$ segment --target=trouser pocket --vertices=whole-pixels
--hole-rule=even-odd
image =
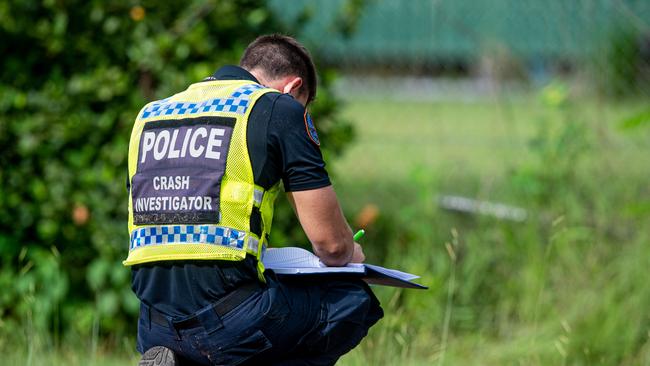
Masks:
[[[271,343],[261,330],[258,330],[237,335],[230,340],[218,339],[214,339],[219,333],[213,334],[205,338],[203,342],[199,341],[198,347],[199,351],[207,357],[212,365],[240,365],[255,356],[271,348]]]

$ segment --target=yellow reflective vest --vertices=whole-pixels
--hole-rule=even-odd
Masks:
[[[275,90],[264,87],[251,81],[216,80],[193,84],[186,90],[171,97],[147,104],[140,112],[133,128],[129,146],[128,166],[130,186],[128,229],[130,233],[129,254],[123,265],[129,265],[168,260],[226,260],[237,261],[245,258],[247,253],[257,257],[259,277],[263,280],[263,265],[261,259],[271,227],[274,201],[278,191],[278,184],[267,191],[255,184],[246,138],[248,119],[255,102],[264,94]]]

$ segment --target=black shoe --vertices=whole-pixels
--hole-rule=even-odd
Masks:
[[[156,346],[147,350],[143,355],[141,359],[138,364],[138,366],[173,366],[177,365],[176,358],[172,350],[163,346]]]

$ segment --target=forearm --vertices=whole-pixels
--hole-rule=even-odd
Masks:
[[[329,266],[344,266],[350,262],[352,258],[354,247],[353,234],[337,202],[324,213],[325,221],[321,225],[317,225],[315,229],[317,232],[312,232],[310,239],[315,252],[320,258],[323,263]]]
[[[289,199],[293,205],[297,216],[303,228],[313,247],[315,254],[328,266],[345,266],[352,258],[354,250],[353,234],[342,212],[334,191],[331,186],[319,189],[306,191],[293,192],[288,194]]]

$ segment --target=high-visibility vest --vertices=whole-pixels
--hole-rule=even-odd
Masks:
[[[264,94],[275,90],[264,87],[251,81],[216,80],[193,84],[186,90],[165,99],[147,104],[139,113],[132,131],[129,147],[128,166],[130,186],[128,229],[130,233],[129,253],[124,265],[173,260],[225,260],[236,261],[244,259],[247,253],[258,258],[258,270],[261,280],[264,268],[261,260],[272,224],[274,202],[278,192],[279,182],[267,191],[255,184],[247,143],[247,126],[250,113],[256,101]]]

